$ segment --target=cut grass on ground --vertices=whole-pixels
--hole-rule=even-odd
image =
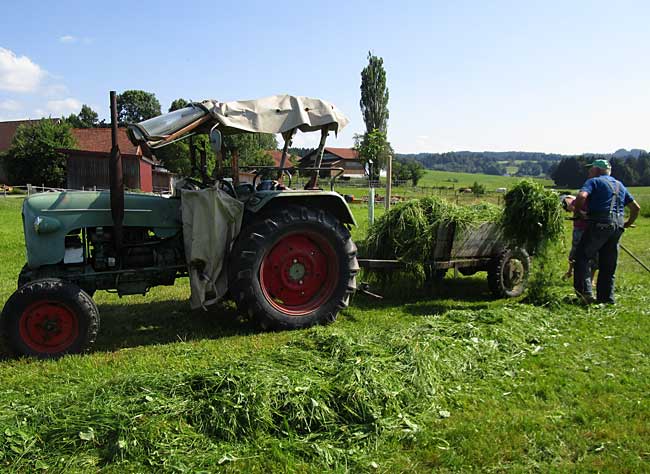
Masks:
[[[551,310],[513,300],[491,300],[484,275],[446,279],[433,291],[413,287],[407,280],[381,290],[387,298],[378,302],[359,295],[334,325],[299,331],[262,333],[246,322],[233,322],[234,310],[228,303],[207,313],[189,311],[187,280],[173,287],[156,288],[148,296],[119,298],[101,291],[97,296],[103,324],[93,353],[54,361],[6,360],[0,362],[0,470],[8,472],[324,472],[647,472],[650,468],[650,408],[647,397],[650,387],[650,300],[647,294],[648,275],[633,261],[622,254],[617,281],[619,306],[604,308],[583,308],[561,301]],[[4,302],[14,288],[24,257],[18,200],[0,200],[0,253],[4,264],[0,269],[0,295]],[[650,220],[643,219],[622,238],[626,246],[646,261],[650,256],[650,235],[642,230]],[[568,298],[572,290],[557,275],[558,292]],[[355,214],[364,226],[365,209],[358,207]]]

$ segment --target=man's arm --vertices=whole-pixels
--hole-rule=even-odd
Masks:
[[[635,199],[626,205],[630,209],[630,214],[627,220],[624,224],[624,227],[627,228],[633,225],[639,214],[640,208],[640,206]]]
[[[573,203],[574,211],[576,214],[580,212],[583,208],[586,201],[589,195],[586,191],[580,191],[577,196]]]

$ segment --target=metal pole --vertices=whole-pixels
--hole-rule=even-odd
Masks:
[[[368,213],[369,223],[371,226],[374,222],[374,216],[375,194],[375,190],[373,184],[373,161],[369,160],[368,166],[369,176],[369,192],[368,209]]]
[[[321,167],[324,153],[325,145],[328,134],[328,126],[321,127],[321,136],[318,148],[316,152],[315,163],[314,168],[316,168],[312,177],[308,183],[307,186],[308,189],[316,189],[318,185],[318,179],[320,172],[319,168]]]
[[[388,152],[387,169],[387,173],[386,180],[387,178],[386,188],[386,192],[385,209],[388,211],[390,208],[391,197],[392,183],[392,155]]]
[[[368,210],[369,223],[371,226],[374,222],[374,214],[375,194],[375,190],[371,182],[369,191]]]
[[[111,130],[112,147],[111,149],[109,170],[110,176],[110,195],[111,213],[113,221],[114,246],[117,253],[120,252],[122,244],[122,227],[124,215],[124,197],[123,174],[122,161],[118,143],[118,126],[117,115],[116,92],[110,90]]]
[[[620,248],[623,250],[638,263],[647,271],[650,272],[650,268],[647,266],[637,257],[634,254],[621,244],[619,243]]]
[[[280,168],[278,180],[282,181],[283,176],[284,174],[282,170],[285,167],[288,154],[288,149],[291,143],[293,136],[297,129],[295,128],[289,131],[287,137],[283,136],[284,140],[284,144],[281,158],[279,166]]]

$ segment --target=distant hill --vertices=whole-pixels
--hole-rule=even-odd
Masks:
[[[553,163],[560,161],[564,155],[535,152],[519,152],[515,151],[493,152],[452,151],[454,152],[438,153],[396,154],[397,158],[403,160],[415,160],[421,163],[425,168],[434,170],[475,173],[483,173],[491,175],[507,175],[507,166],[520,165],[523,161],[537,164],[534,170],[538,175],[546,174]],[[525,170],[532,169],[526,166]]]
[[[483,173],[493,175],[507,175],[507,167],[511,166],[517,169],[518,176],[549,176],[553,167],[563,159],[575,156],[552,153],[512,151],[496,152],[485,151],[481,152],[465,151],[455,151],[442,153],[395,154],[399,160],[415,160],[421,163],[425,168],[434,170],[475,173]],[[641,149],[633,149],[629,151],[625,149],[620,149],[615,152],[607,154],[587,153],[579,156],[590,159],[599,158],[609,159],[616,158],[637,158],[646,152]]]

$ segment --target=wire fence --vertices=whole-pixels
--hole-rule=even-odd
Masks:
[[[38,186],[29,184],[23,185],[8,185],[0,184],[0,197],[8,198],[11,197],[28,197],[33,194],[51,192],[78,191],[108,191],[108,189],[95,186],[81,189],[61,188],[50,187],[42,185]],[[154,187],[152,193],[148,193],[167,197],[171,194],[170,189],[163,187]],[[142,191],[130,189],[125,189],[125,192],[134,192],[139,193]]]
[[[30,184],[25,185],[0,185],[0,195],[4,197],[8,197],[15,196],[19,197],[22,196],[29,196],[33,194],[39,193],[50,192],[56,192],[67,191],[63,188],[56,188],[44,186],[45,185],[38,186]]]

